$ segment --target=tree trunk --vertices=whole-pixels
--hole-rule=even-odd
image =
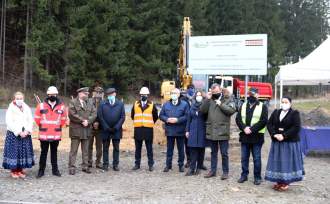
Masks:
[[[49,75],[50,71],[50,59],[49,55],[47,55],[46,60],[46,62],[45,67]]]
[[[5,59],[6,43],[6,6],[7,2],[8,1],[4,0],[4,7],[3,14],[4,12],[3,23],[3,42],[2,59],[2,76],[3,84],[5,84]]]
[[[1,59],[0,64],[1,69],[2,67],[2,50],[3,34],[3,28],[4,12],[4,1],[2,1],[1,4],[1,21],[0,36],[0,61]],[[2,78],[2,82],[4,86],[4,81]]]
[[[29,20],[30,16],[29,18],[30,12],[29,14],[30,6],[28,2],[27,8],[26,25],[26,34],[25,45],[24,62],[24,90],[25,92],[27,87],[28,81],[28,50],[29,33]]]

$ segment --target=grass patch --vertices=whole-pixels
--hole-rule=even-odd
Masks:
[[[319,100],[321,101],[316,100],[315,101],[311,101],[305,102],[294,103],[294,105],[293,105],[295,109],[306,111],[309,111],[314,109],[320,107],[325,110],[329,112],[330,114],[330,100]]]

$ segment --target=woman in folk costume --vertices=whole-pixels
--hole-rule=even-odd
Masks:
[[[11,176],[14,178],[25,178],[26,174],[23,169],[27,168],[31,168],[35,164],[34,160],[34,156],[31,136],[33,127],[33,119],[30,107],[24,102],[24,96],[22,92],[17,92],[14,96],[14,101],[10,103],[6,113],[6,120],[7,130],[4,149],[3,161],[3,165],[4,169],[11,169]]]
[[[299,133],[301,125],[299,112],[297,110],[293,110],[291,107],[292,100],[288,97],[283,97],[281,101],[281,108],[274,110],[268,122],[267,128],[269,132],[272,139],[272,142],[267,165],[265,176],[265,180],[277,183],[273,187],[274,190],[280,191],[284,191],[288,190],[290,183],[300,181],[303,179],[304,172],[303,163],[303,157],[300,144],[300,140]]]

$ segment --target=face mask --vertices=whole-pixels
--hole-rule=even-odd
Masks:
[[[220,93],[214,93],[216,94],[212,94],[212,98],[215,99],[219,99],[222,94]]]
[[[178,100],[178,96],[176,94],[172,94],[171,97],[171,98],[173,101],[177,101]]]
[[[289,110],[291,108],[291,104],[283,103],[281,105],[281,109],[285,111]]]
[[[58,99],[57,98],[56,96],[49,96],[48,99],[49,101],[54,102]]]
[[[146,96],[141,96],[141,100],[144,102],[147,101],[148,97]]]
[[[21,100],[15,100],[16,105],[20,107],[24,106],[23,105],[23,102],[25,101]]]
[[[108,96],[108,100],[113,102],[115,100],[115,96]]]
[[[188,96],[193,96],[195,91],[193,90],[195,89],[190,88],[190,90],[189,88],[187,92]]]
[[[251,103],[255,103],[257,100],[258,99],[254,96],[249,96],[248,100],[250,104]]]
[[[202,96],[196,96],[196,100],[198,103],[202,102],[203,98]]]

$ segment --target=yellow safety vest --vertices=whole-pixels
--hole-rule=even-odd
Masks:
[[[252,126],[258,122],[259,122],[262,112],[263,103],[261,102],[258,103],[260,104],[255,107],[251,121],[251,126]],[[243,123],[246,125],[246,114],[247,102],[243,103],[241,110],[241,114]],[[259,133],[265,133],[266,129],[266,127],[262,128],[264,129],[259,130]]]
[[[142,110],[140,106],[138,101],[136,101],[134,107],[134,127],[144,127],[153,128],[154,126],[154,124],[152,112],[154,104],[153,103],[149,104],[148,108],[146,109],[142,112]]]

